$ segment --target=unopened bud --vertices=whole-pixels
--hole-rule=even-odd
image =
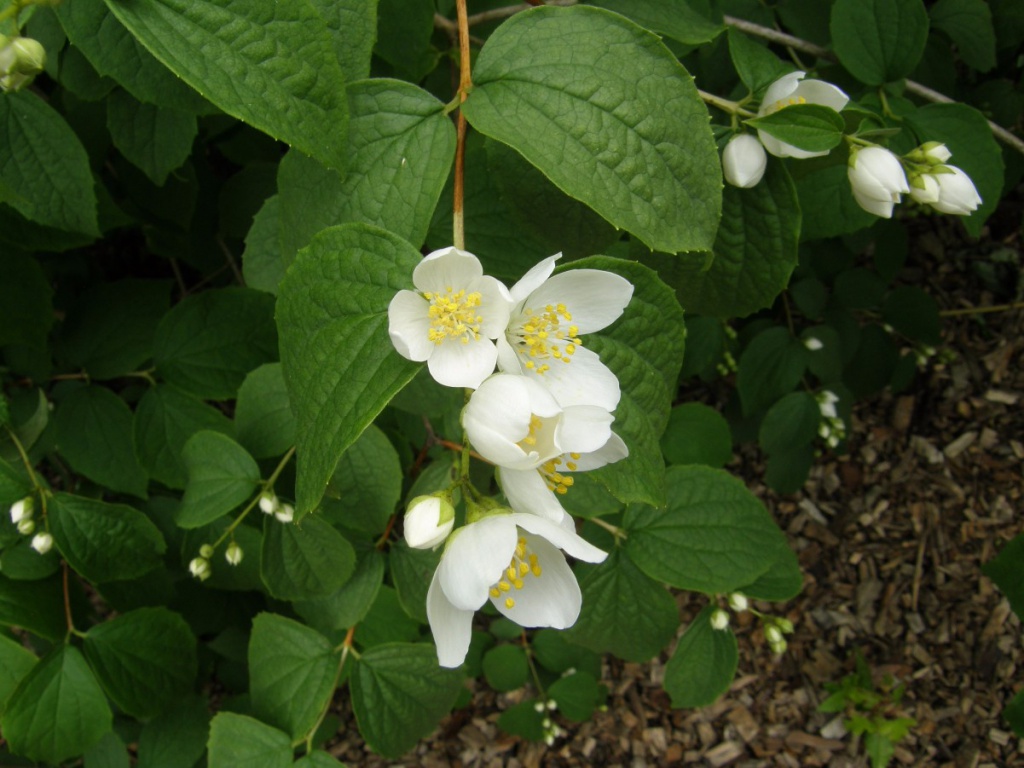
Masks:
[[[818,351],[822,349],[824,345],[820,340],[815,337],[809,337],[805,339],[804,338],[803,343],[806,349],[810,351]]]
[[[273,492],[268,490],[261,493],[258,503],[259,507],[264,514],[273,514],[279,509],[280,504],[276,496]]]
[[[189,570],[192,576],[204,582],[211,574],[210,562],[206,558],[198,557],[192,560],[189,564]]]
[[[417,549],[431,549],[442,543],[451,532],[454,524],[454,509],[449,496],[444,493],[416,497],[409,503],[404,520],[404,536],[409,547]]]
[[[42,532],[35,535],[32,540],[30,546],[40,554],[43,555],[51,550],[53,543],[53,539],[52,535],[46,532]]]
[[[207,559],[211,558],[214,552],[214,548],[209,544],[205,544],[200,547],[199,551],[200,557]]]
[[[538,701],[534,705],[534,710],[538,713],[543,713],[545,710],[545,706],[544,702]]]
[[[713,629],[718,631],[725,630],[729,624],[729,614],[725,611],[721,609],[716,609],[712,614],[710,621],[710,624]]]
[[[28,535],[33,533],[35,529],[35,523],[33,519],[29,518],[24,518],[17,523],[17,529],[20,534],[24,535]]]
[[[237,566],[243,559],[244,553],[241,547],[236,542],[232,541],[225,550],[225,558],[228,563],[233,566]]]
[[[734,593],[729,595],[728,600],[729,605],[734,611],[739,612],[747,611],[749,607],[749,602],[747,597],[740,593]]]
[[[764,631],[765,637],[769,644],[773,646],[778,643],[784,641],[782,632],[779,627],[771,623],[770,625],[766,626]]]
[[[17,524],[24,520],[32,517],[34,510],[34,500],[30,495],[12,504],[9,511],[12,523]]]
[[[46,57],[45,50],[39,42],[30,38],[15,37],[10,38],[0,35],[0,91],[13,92],[20,90],[31,83],[37,73],[42,71]]]
[[[793,623],[789,620],[785,618],[777,618],[776,621],[778,626],[782,632],[788,634],[793,633],[794,629]]]
[[[294,518],[294,509],[292,505],[285,503],[283,503],[274,513],[275,518],[282,523],[291,523]]]

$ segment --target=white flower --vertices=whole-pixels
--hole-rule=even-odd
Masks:
[[[838,112],[842,110],[850,99],[843,91],[832,84],[817,80],[803,80],[806,72],[798,71],[788,74],[778,79],[767,88],[758,116],[770,114],[789,106],[800,104],[812,104],[826,106]],[[800,149],[776,138],[762,130],[758,130],[758,136],[767,151],[778,157],[790,157],[802,159],[827,155],[828,151],[813,152]]]
[[[242,560],[244,556],[244,552],[237,542],[232,541],[225,550],[225,558],[228,563],[233,566],[237,566]]]
[[[471,396],[463,414],[463,424],[470,442],[482,457],[499,467],[499,482],[510,504],[516,511],[536,513],[556,522],[566,515],[556,496],[566,493],[573,483],[571,473],[598,468],[628,456],[626,445],[611,430],[613,416],[606,409],[591,405],[578,405],[562,408],[546,388],[531,378],[507,374],[498,374],[486,380]]]
[[[763,146],[760,141],[750,134],[743,133],[734,136],[727,144],[723,151],[722,162],[725,180],[731,185],[741,188],[751,188],[757,185],[763,177],[767,164],[767,155]]]
[[[710,623],[713,630],[720,631],[725,630],[729,624],[729,616],[727,612],[721,609],[717,609],[711,614]]]
[[[292,505],[286,503],[281,505],[274,513],[275,518],[282,523],[291,523],[294,518],[294,509]]]
[[[25,519],[31,518],[34,511],[34,501],[32,497],[28,496],[13,503],[10,508],[9,512],[12,523],[16,525]]]
[[[504,372],[524,375],[543,383],[562,406],[579,405],[598,405],[609,411],[614,410],[620,398],[619,380],[600,360],[597,354],[584,347],[580,336],[603,329],[620,317],[632,297],[633,287],[625,278],[603,270],[578,269],[551,276],[560,253],[543,260],[524,275],[509,292],[513,306],[508,320],[506,332],[499,337],[497,343],[499,369]]]
[[[189,570],[192,576],[204,582],[210,576],[211,572],[210,563],[206,558],[201,557],[197,557],[189,562]]]
[[[885,218],[891,218],[894,204],[901,202],[901,195],[911,192],[900,160],[892,152],[880,147],[866,147],[852,150],[848,167],[848,175],[854,198],[863,209],[875,215]]]
[[[836,404],[839,400],[838,396],[833,392],[829,390],[822,390],[816,397],[821,415],[824,417],[833,419],[837,418],[837,413]]]
[[[570,529],[530,514],[498,513],[458,529],[451,537],[431,582],[427,596],[427,615],[436,645],[440,666],[452,668],[461,665],[469,648],[473,614],[489,599],[498,611],[521,626],[566,628],[575,624],[583,600],[578,584],[561,550],[578,559],[593,563],[604,561],[606,553],[587,542]]]
[[[53,543],[53,539],[52,535],[46,532],[42,532],[35,535],[32,540],[30,546],[40,554],[43,555],[51,550]]]
[[[449,498],[436,494],[416,497],[409,504],[404,519],[404,537],[410,547],[416,549],[431,549],[444,542],[452,530],[454,523],[454,508]]]
[[[956,215],[968,215],[978,208],[982,201],[975,186],[969,176],[956,166],[940,165],[934,169],[941,172],[922,175],[922,179],[934,181],[934,199],[923,199],[911,190],[911,196],[919,202],[929,203],[935,210],[941,213]]]
[[[476,388],[494,369],[498,353],[492,340],[503,334],[509,317],[510,299],[507,288],[493,277],[483,275],[482,266],[475,255],[452,247],[429,253],[416,267],[413,273],[415,291],[401,290],[389,304],[389,333],[396,350],[405,358],[419,362],[426,361],[432,377],[445,386]]]

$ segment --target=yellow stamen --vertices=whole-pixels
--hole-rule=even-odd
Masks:
[[[436,344],[441,344],[447,339],[458,339],[460,343],[467,344],[472,340],[479,340],[483,317],[478,312],[481,302],[481,294],[477,292],[468,293],[463,289],[454,292],[452,287],[446,287],[445,292],[424,292],[423,296],[429,302],[428,313],[430,324],[428,331],[428,339]]]
[[[563,303],[545,305],[544,310],[528,308],[524,311],[520,326],[509,331],[509,340],[524,360],[524,367],[540,375],[551,369],[547,363],[537,363],[544,360],[557,359],[568,364],[577,349],[582,343],[578,336],[578,325],[565,325],[571,322],[572,316]]]
[[[513,598],[509,597],[505,599],[505,605],[507,609],[512,609],[515,605],[515,601]]]

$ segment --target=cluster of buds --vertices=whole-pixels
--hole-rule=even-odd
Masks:
[[[202,581],[208,579],[212,573],[211,559],[214,554],[214,546],[210,544],[205,544],[200,547],[199,556],[191,560],[188,567],[192,576]],[[236,566],[241,562],[244,556],[244,551],[235,541],[231,541],[227,547],[224,554],[225,559],[229,565]]]
[[[542,719],[543,739],[547,746],[553,746],[555,740],[565,735],[565,731],[548,716]],[[542,713],[557,710],[557,704],[552,698],[545,702],[537,701],[534,705],[535,712]],[[566,674],[571,674],[568,670]]]
[[[294,510],[293,506],[287,503],[282,503],[272,490],[266,490],[261,495],[258,503],[261,510],[264,514],[272,515],[279,521],[286,524],[292,522],[294,518]]]
[[[20,90],[30,84],[37,74],[43,71],[46,59],[46,52],[42,45],[34,39],[17,36],[9,38],[0,34],[0,89],[4,92],[14,92]]]
[[[13,503],[8,511],[12,522],[16,527],[19,533],[26,536],[34,534],[30,546],[40,554],[46,554],[53,547],[53,538],[51,534],[45,531],[35,533],[36,525],[34,518],[34,497],[28,496]]]
[[[846,435],[846,424],[838,415],[836,407],[839,399],[835,393],[829,390],[824,390],[815,397],[819,407],[821,418],[818,429],[818,434],[830,448],[836,448]]]
[[[729,625],[730,619],[728,611],[718,607],[712,614],[710,620],[710,624],[713,629],[717,631],[724,631]],[[729,608],[738,613],[741,613],[749,610],[749,601],[747,597],[741,593],[736,592],[729,595],[727,601]]]
[[[788,646],[785,635],[790,634],[795,630],[792,622],[785,618],[765,616],[763,617],[764,627],[764,636],[771,650],[777,654],[783,654]]]
[[[734,356],[727,349],[723,353],[723,357],[722,362],[718,363],[716,367],[717,372],[724,377],[737,372],[738,366]]]

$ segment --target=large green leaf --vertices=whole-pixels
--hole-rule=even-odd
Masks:
[[[773,82],[788,72],[792,71],[792,67],[780,59],[764,43],[755,41],[734,27],[729,27],[727,34],[730,57],[738,74],[751,93],[760,94]]]
[[[350,82],[368,77],[370,73],[370,61],[377,33],[377,0],[312,0],[312,4],[324,21],[331,35],[336,56],[346,81]]]
[[[433,646],[422,644],[391,644],[377,646],[368,650],[360,657],[351,677],[352,702],[361,735],[373,750],[387,757],[396,758],[407,751],[432,730],[453,705],[462,685],[463,675],[460,669],[450,670],[439,667]]]
[[[295,610],[310,626],[329,635],[339,630],[350,628],[364,619],[380,592],[385,572],[386,563],[394,563],[372,547],[361,556],[351,577],[335,592],[324,597],[292,602]],[[393,578],[397,580],[393,570]]]
[[[0,184],[15,193],[5,202],[31,221],[55,229],[98,237],[97,206],[88,156],[77,136],[60,114],[32,91],[5,94],[0,101],[0,145],[5,149],[0,155]]]
[[[197,132],[197,122],[194,114],[160,107],[138,101],[125,91],[115,90],[107,100],[107,126],[114,144],[123,155],[150,178],[158,186],[162,186],[170,172],[181,166],[191,153],[192,144]]]
[[[671,697],[673,708],[692,708],[710,705],[719,696],[727,690],[734,677],[738,660],[738,654],[736,638],[730,629],[716,630],[711,627],[709,620],[716,606],[710,605],[702,610],[683,635],[665,668],[664,687]]]
[[[239,442],[258,460],[283,455],[295,442],[296,422],[289,400],[280,363],[268,363],[250,372],[239,389],[235,410],[235,422]]]
[[[254,459],[236,442],[224,434],[210,430],[201,430],[188,439],[184,446],[182,456],[188,471],[188,481],[182,503],[175,517],[176,524],[183,528],[197,528],[225,515],[253,495],[260,480],[260,470]]]
[[[206,748],[210,717],[206,700],[199,695],[181,696],[169,709],[144,724],[138,739],[137,768],[192,768],[202,755]]]
[[[667,464],[704,464],[715,467],[722,467],[732,459],[732,436],[727,420],[717,411],[703,403],[694,402],[677,405],[673,408],[665,431],[661,439],[661,445]]]
[[[356,556],[351,544],[336,530],[319,516],[308,516],[297,524],[282,524],[272,517],[268,517],[265,525],[261,555],[261,576],[271,595],[284,600],[300,600],[321,597],[331,594],[347,581],[355,568]]]
[[[994,559],[984,564],[983,569],[984,574],[992,579],[1008,599],[1011,607],[1018,616],[1024,618],[1024,533],[1010,541]]]
[[[157,329],[154,341],[154,359],[158,369],[168,382],[200,397],[214,399],[227,399],[235,396],[247,373],[263,364],[276,360],[278,343],[273,317],[274,303],[273,297],[263,292],[244,288],[226,288],[207,291],[188,297],[166,314]]]
[[[221,710],[212,720],[208,744],[208,768],[238,768],[242,766],[249,768],[290,768],[293,760],[293,752],[288,735],[251,717]]]
[[[290,619],[263,612],[254,619],[248,652],[250,683],[250,696],[254,712],[259,718],[280,728],[297,740],[316,724],[321,712],[334,692],[335,680],[338,674],[338,659],[327,639],[316,631]]]
[[[631,502],[640,501],[657,505],[663,504],[663,461],[658,440],[667,423],[683,356],[685,336],[682,311],[671,289],[662,282],[655,272],[640,264],[606,257],[593,257],[568,264],[567,273],[576,268],[602,269],[621,275],[634,284],[633,296],[622,317],[607,329],[583,337],[583,344],[599,354],[602,360],[618,377],[622,396],[615,413],[614,431],[625,441],[630,453],[629,458],[595,471],[595,475],[620,501]]]
[[[331,478],[322,505],[322,510],[334,522],[346,527],[378,535],[384,531],[401,497],[403,474],[399,455],[386,435],[374,425],[370,425],[356,441],[343,454]]]
[[[806,392],[800,391],[789,393],[776,402],[767,412],[761,424],[759,435],[759,443],[765,452],[771,454],[782,453],[812,442],[817,436],[818,428],[822,418],[818,403],[813,396]]]
[[[593,5],[622,14],[648,29],[688,45],[696,45],[712,41],[724,28],[723,24],[714,22],[695,10],[687,0],[589,0]]]
[[[744,415],[751,415],[769,406],[796,387],[804,373],[809,354],[801,341],[793,337],[786,327],[773,326],[755,336],[740,357],[737,378],[737,387]]]
[[[344,96],[344,78],[325,22],[308,0],[291,0],[287,3],[255,3],[242,0],[135,0],[130,3],[108,0],[108,8],[157,59],[224,111],[257,128],[312,155],[332,167],[343,168],[348,111]]]
[[[822,105],[810,104],[797,104],[763,116],[746,120],[746,124],[763,131],[776,138],[804,150],[815,152],[827,151],[839,145],[842,140],[846,121],[835,110]]]
[[[417,549],[410,548],[403,540],[392,546],[389,553],[389,563],[392,577],[401,606],[408,615],[423,624],[427,624],[426,605],[426,596],[432,577],[441,557],[441,551]]]
[[[870,226],[879,220],[861,208],[852,195],[848,174],[847,153],[840,148],[823,158],[815,158],[790,165],[796,185],[801,215],[800,234],[801,242],[847,234]]]
[[[384,228],[416,245],[422,243],[454,157],[455,131],[442,103],[421,88],[397,80],[375,79],[350,84],[347,90],[350,111],[348,160],[345,177],[293,151],[284,158],[279,169],[278,188],[281,210],[281,241],[287,244],[286,262],[296,250],[305,246],[316,233],[332,225],[358,221]]]
[[[582,6],[567,9],[546,7],[519,13],[501,25],[484,44],[473,71],[474,87],[462,109],[474,128],[515,148],[563,191],[587,204],[614,225],[630,232],[651,247],[668,252],[709,249],[720,215],[721,180],[717,153],[708,125],[707,112],[689,76],[657,36],[618,15],[598,9]]]
[[[139,718],[147,719],[166,709],[191,690],[197,673],[196,640],[188,626],[180,615],[161,607],[135,609],[92,627],[85,637],[84,646],[85,655],[101,684],[113,701],[125,712]]]
[[[636,662],[646,661],[656,655],[672,639],[679,624],[678,609],[673,598],[664,587],[643,573],[622,549],[616,547],[602,565],[581,567],[580,587],[583,595],[581,612],[577,622],[566,634],[571,641],[600,653],[609,652],[620,658]]]
[[[68,758],[80,755],[104,736],[112,728],[112,714],[102,690],[81,654],[75,647],[59,644],[20,682],[9,700],[0,721],[4,736],[12,752],[33,760],[49,763],[59,763]]]
[[[52,289],[48,278],[39,261],[8,249],[0,258],[0,347],[12,344],[40,347],[44,346],[50,328],[53,323]]]
[[[923,54],[928,34],[929,19],[922,0],[837,0],[832,8],[830,27],[835,53],[845,68],[859,80],[868,85],[878,85],[903,78],[912,72]]]
[[[60,577],[56,575],[43,580],[19,581],[0,575],[0,625],[19,627],[49,640],[62,639],[67,630],[66,621],[63,612],[63,591]]]
[[[312,510],[319,502],[341,455],[399,390],[411,380],[420,366],[397,355],[388,336],[387,308],[396,291],[411,287],[411,276],[421,256],[409,243],[387,232],[361,224],[350,224],[324,230],[299,255],[281,286],[277,316],[281,339],[282,363],[290,399],[298,419],[296,505],[299,518]]]
[[[0,635],[0,712],[2,712],[7,701],[19,683],[37,662],[36,656],[21,644],[4,635]]]
[[[61,400],[54,419],[56,425],[58,444],[61,452],[73,469],[97,483],[111,489],[146,498],[148,478],[136,457],[133,444],[133,416],[125,402],[108,389],[98,386],[86,386],[75,390]]]
[[[741,482],[724,471],[696,465],[670,467],[666,473],[669,502],[664,510],[638,505],[628,508],[623,524],[629,533],[625,549],[641,570],[653,578],[678,588],[714,594],[731,592],[753,581],[770,569],[788,547],[785,537],[763,505]]]
[[[794,185],[782,162],[771,161],[762,182],[750,190],[727,186],[723,200],[723,218],[716,237],[710,267],[694,259],[678,259],[670,262],[671,280],[686,311],[717,317],[742,317],[768,306],[786,286],[797,261],[797,247],[801,225],[800,209]]]
[[[932,27],[943,31],[956,43],[958,52],[968,65],[982,72],[992,69],[996,64],[996,38],[991,11],[985,0],[939,0],[929,10]]]
[[[72,568],[88,580],[97,583],[135,578],[160,565],[162,555],[166,548],[162,534],[146,515],[134,508],[120,504],[110,504],[94,499],[57,492],[50,501],[48,518],[56,546]]]

